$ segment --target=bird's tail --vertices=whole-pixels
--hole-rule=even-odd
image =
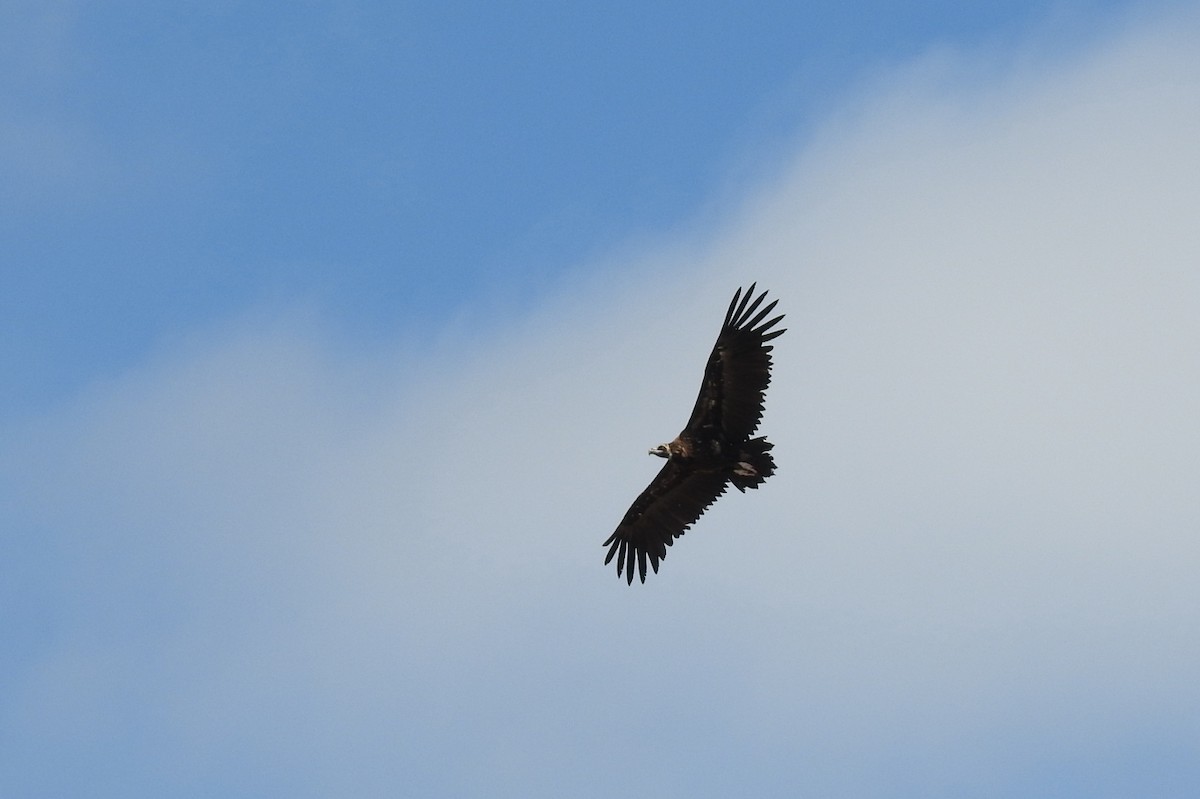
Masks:
[[[738,490],[743,492],[748,488],[756,488],[768,477],[774,474],[776,466],[773,457],[768,453],[775,446],[763,437],[759,437],[748,441],[743,445],[736,462],[730,480]]]

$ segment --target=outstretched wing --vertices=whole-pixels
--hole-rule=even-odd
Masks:
[[[658,571],[659,561],[665,558],[667,546],[684,533],[725,490],[727,479],[722,473],[698,472],[671,458],[663,467],[655,478],[630,507],[616,530],[602,545],[610,547],[604,564],[616,557],[618,577],[625,573],[629,584],[633,582],[635,559],[641,582],[645,581],[648,558],[654,573]]]
[[[770,380],[772,346],[766,343],[784,333],[785,329],[771,330],[785,315],[780,315],[763,322],[779,301],[773,301],[759,309],[768,292],[754,296],[756,283],[743,293],[741,289],[735,292],[716,342],[708,360],[698,398],[685,430],[695,435],[706,429],[721,431],[728,441],[745,441],[755,432],[762,418],[764,396]]]

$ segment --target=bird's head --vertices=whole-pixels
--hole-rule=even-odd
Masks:
[[[670,458],[672,452],[669,444],[661,444],[651,449],[650,449],[648,454],[664,458]]]

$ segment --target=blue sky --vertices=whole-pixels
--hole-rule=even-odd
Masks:
[[[986,11],[956,3],[763,3],[748,11],[738,4],[609,4],[602,10],[561,10],[552,5],[301,3],[287,9],[246,3],[39,3],[6,3],[0,100],[5,110],[0,200],[10,277],[0,314],[7,321],[0,367],[23,378],[6,382],[2,407],[21,412],[67,396],[107,373],[132,366],[176,332],[271,303],[310,303],[348,336],[372,338],[405,334],[463,308],[484,309],[498,292],[535,297],[549,281],[622,242],[687,226],[746,179],[768,173],[792,144],[861,82],[936,47],[1003,48],[1034,32],[1069,40],[1110,20],[1110,13],[1034,2],[986,4]]]
[[[0,794],[18,796],[1192,796],[1200,779],[1199,423],[1200,371],[1200,17],[1184,5],[1112,3],[877,3],[609,5],[603,9],[305,2],[283,12],[254,4],[16,2],[0,6],[0,370]],[[630,589],[603,565],[602,541],[658,466],[643,453],[679,430],[729,294],[754,279],[770,289],[788,318],[764,422],[782,468],[759,493],[722,499],[672,550],[659,575]]]

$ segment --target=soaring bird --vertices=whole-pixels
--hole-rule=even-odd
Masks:
[[[763,437],[751,438],[761,421],[765,393],[770,381],[771,358],[769,342],[786,331],[771,329],[784,318],[782,314],[763,322],[779,302],[775,300],[760,309],[767,292],[754,296],[756,283],[743,293],[740,287],[732,298],[719,334],[707,362],[702,383],[692,414],[682,432],[671,442],[654,447],[648,453],[667,459],[665,465],[631,506],[612,535],[602,545],[608,547],[605,565],[616,557],[618,578],[624,574],[631,585],[634,578],[635,561],[640,579],[644,584],[648,561],[655,574],[674,539],[680,537],[732,483],[740,491],[757,487],[776,471],[770,451],[775,446]]]

